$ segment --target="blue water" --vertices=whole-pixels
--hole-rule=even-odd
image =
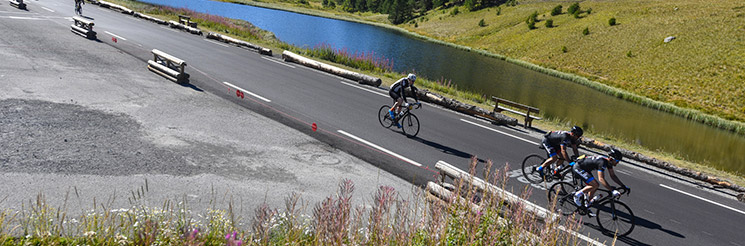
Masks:
[[[745,149],[745,137],[684,119],[670,114],[654,110],[607,95],[580,85],[526,69],[503,61],[470,52],[416,39],[388,29],[352,22],[324,18],[270,9],[205,0],[140,0],[150,3],[190,9],[195,11],[248,21],[260,28],[273,32],[280,40],[301,47],[314,47],[321,44],[327,44],[338,49],[346,49],[351,53],[371,53],[393,60],[394,70],[401,72],[415,71],[418,75],[437,80],[443,78],[450,80],[460,89],[503,98],[540,108],[542,116],[567,120],[591,130],[608,134],[638,143],[649,149],[667,151],[694,161],[707,163],[717,168],[745,174],[745,157],[742,153]]]

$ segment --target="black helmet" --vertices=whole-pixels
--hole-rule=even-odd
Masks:
[[[612,147],[608,154],[611,157],[619,162],[623,159],[623,154],[618,150]]]
[[[579,138],[580,137],[583,135],[583,129],[581,127],[577,126],[573,126],[571,129],[572,134]]]

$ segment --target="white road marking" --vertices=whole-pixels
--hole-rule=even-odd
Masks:
[[[671,219],[668,220],[670,221],[677,224],[683,224],[681,222]]]
[[[347,136],[374,148],[400,159],[413,165],[420,167],[423,165],[419,163],[402,156],[384,148],[370,142],[358,137],[341,130],[336,131]]]
[[[692,197],[711,203],[730,210],[740,213],[745,215],[745,212],[716,202],[700,197],[696,195],[691,194],[681,190],[664,185],[665,184],[660,184],[661,187],[667,188]]]
[[[642,209],[646,212],[654,215],[655,213],[649,210],[645,209]]]
[[[277,61],[271,58],[269,58],[262,56],[261,58],[278,64],[292,68],[295,68],[295,66],[290,65],[286,64],[283,62]]]
[[[270,102],[272,101],[268,99],[251,92],[236,86],[232,84],[227,82],[223,82],[224,84],[237,90],[239,90],[248,94],[252,96],[262,100],[266,102]]]
[[[118,39],[126,41],[127,39],[115,34],[108,31],[103,31],[106,33],[117,38]]]
[[[44,20],[40,18],[30,17],[23,17],[13,16],[9,16],[7,17],[11,19],[28,20]]]
[[[215,44],[225,47],[229,47],[227,48],[231,47],[227,45],[223,43],[222,43],[212,40],[206,39],[202,39],[205,41]]]
[[[533,144],[538,145],[538,143],[533,142],[524,138],[520,137],[504,132],[488,127],[481,125],[477,123],[473,122],[463,119],[461,119],[461,121],[480,127],[485,129],[499,133],[505,135],[515,138],[519,140],[525,141],[525,142]]]
[[[50,12],[56,12],[53,10],[42,6],[41,8]]]
[[[735,242],[730,241],[730,244],[738,246],[740,246],[742,245]]]
[[[366,88],[356,85],[349,83],[345,81],[339,81],[343,84],[360,89],[361,90],[367,91],[384,97],[388,97],[389,95],[382,93],[378,91],[376,91]]]

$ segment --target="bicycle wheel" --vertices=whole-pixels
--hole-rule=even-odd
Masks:
[[[417,116],[414,115],[410,113],[405,115],[402,119],[400,123],[401,123],[404,134],[408,137],[414,137],[418,134],[420,127],[419,121],[417,117]]]
[[[600,204],[596,212],[598,225],[608,233],[617,235],[619,237],[625,236],[631,233],[635,226],[635,216],[629,207],[621,201],[613,201],[609,200]]]
[[[525,178],[531,183],[537,184],[543,181],[539,173],[535,168],[539,167],[545,160],[545,158],[537,154],[533,154],[528,156],[523,160],[522,165],[522,173]]]
[[[563,182],[558,182],[551,186],[551,187],[548,191],[548,196],[549,206],[556,212],[558,212],[564,215],[571,215],[577,210],[577,206],[574,202],[573,198],[575,190],[575,186],[570,183],[561,181]]]
[[[393,124],[394,123],[390,117],[389,111],[391,107],[387,105],[383,105],[379,110],[378,116],[380,124],[384,127],[386,128],[390,128]]]

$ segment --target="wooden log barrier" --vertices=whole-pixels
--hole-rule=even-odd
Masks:
[[[296,54],[289,51],[284,51],[282,56],[285,61],[297,63],[302,65],[333,74],[352,80],[356,81],[361,84],[365,84],[370,85],[377,87],[382,83],[381,79],[367,75],[350,71],[326,64],[307,58],[301,56]]]

